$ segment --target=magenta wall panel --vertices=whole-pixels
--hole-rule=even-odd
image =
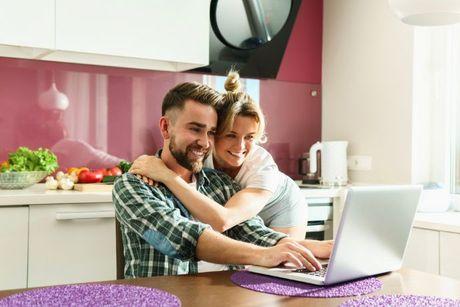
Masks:
[[[301,5],[282,60],[276,80],[299,82],[303,82],[317,84],[321,84],[322,52],[323,4],[323,0],[304,0]]]
[[[157,128],[160,115],[162,98],[169,89],[180,82],[189,81],[203,82],[203,74],[163,72],[27,60],[0,58],[0,161],[6,159],[9,152],[16,150],[18,146],[27,146],[31,148],[44,147],[51,148],[58,156],[62,169],[72,166],[88,166],[92,168],[110,167],[120,159],[131,160],[142,154],[152,154],[163,145],[161,136]],[[321,116],[320,96],[311,97],[309,93],[313,89],[319,89],[319,85],[302,83],[294,83],[263,79],[260,83],[260,102],[267,117],[269,142],[264,146],[270,150],[279,164],[281,169],[292,176],[296,176],[296,161],[310,145],[320,138]],[[69,107],[63,111],[43,110],[38,103],[39,96],[50,87],[54,75],[58,90],[69,98]]]

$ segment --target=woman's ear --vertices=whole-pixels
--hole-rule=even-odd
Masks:
[[[170,119],[165,116],[161,116],[163,117],[160,117],[159,124],[160,131],[162,135],[163,139],[165,139],[165,140],[170,138],[170,131],[171,127],[170,123]]]

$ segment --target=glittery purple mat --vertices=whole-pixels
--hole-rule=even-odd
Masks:
[[[457,300],[446,298],[430,296],[404,295],[381,295],[377,296],[364,297],[357,299],[352,299],[347,301],[340,305],[340,307],[368,306],[417,306],[450,307],[456,307],[460,306],[460,300]]]
[[[175,296],[165,291],[152,288],[125,285],[111,284],[85,284],[81,285],[69,285],[49,287],[40,289],[31,290],[16,294],[10,296],[0,300],[0,306],[181,306],[180,300]]]
[[[377,278],[368,278],[331,286],[319,286],[273,277],[252,273],[245,271],[233,273],[231,277],[232,282],[244,288],[260,292],[272,294],[288,296],[311,297],[322,297],[326,298],[352,296],[367,294],[378,290],[382,287],[382,283]]]

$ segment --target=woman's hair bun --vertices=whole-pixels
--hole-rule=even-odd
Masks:
[[[238,72],[237,71],[232,69],[233,70],[230,70],[227,76],[224,86],[226,91],[235,93],[240,91],[241,87],[240,77]]]

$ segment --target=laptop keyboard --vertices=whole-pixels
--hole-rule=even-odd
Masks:
[[[327,264],[322,266],[324,267],[318,271],[315,271],[313,272],[306,269],[297,269],[292,272],[301,273],[305,273],[307,275],[311,275],[320,277],[324,277],[326,274],[327,268]]]

